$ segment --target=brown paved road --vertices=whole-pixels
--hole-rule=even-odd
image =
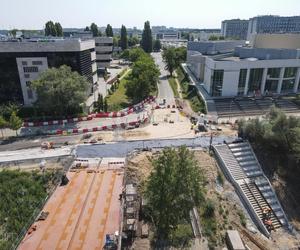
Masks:
[[[69,184],[65,186],[59,187],[57,189],[44,207],[43,211],[48,211],[49,215],[45,221],[40,221],[33,223],[37,226],[37,230],[32,233],[25,236],[18,249],[23,250],[44,249],[42,250],[55,249],[85,249],[89,250],[96,249],[102,249],[105,242],[106,234],[113,234],[119,230],[120,220],[120,206],[119,195],[122,191],[123,175],[123,171],[119,166],[115,169],[108,169],[108,164],[101,164],[99,170],[94,166],[92,169],[96,172],[89,173],[85,170],[77,172],[69,172],[67,175],[70,180]]]

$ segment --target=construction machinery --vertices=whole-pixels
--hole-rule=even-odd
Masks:
[[[41,145],[41,149],[50,150],[48,149],[53,149],[54,147],[54,143],[52,142],[44,141],[46,142],[42,142]]]

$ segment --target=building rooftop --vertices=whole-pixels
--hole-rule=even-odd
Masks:
[[[78,38],[41,38],[37,38],[35,39],[13,40],[0,41],[0,53],[3,52],[62,52],[81,51],[93,48],[95,47],[95,42],[93,39],[87,40],[82,40]]]

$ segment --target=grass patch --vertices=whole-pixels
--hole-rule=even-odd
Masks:
[[[182,224],[178,225],[178,226],[174,232],[173,231],[170,237],[170,241],[172,246],[182,249],[182,248],[186,248],[190,247],[191,243],[191,239],[194,238],[193,232],[192,229],[191,224],[187,223],[186,224]]]
[[[108,107],[108,111],[117,111],[123,109],[127,107],[131,104],[129,99],[126,94],[126,90],[125,86],[128,80],[127,77],[124,77],[120,82],[116,90],[110,95],[108,95],[107,99]]]
[[[242,211],[238,211],[238,213],[240,220],[242,226],[245,227],[246,227],[246,219],[244,213]]]
[[[215,205],[209,200],[207,200],[204,205],[200,207],[199,212],[200,217],[201,225],[203,229],[203,233],[208,239],[210,249],[212,249],[216,246],[218,241],[216,233],[217,233],[218,224],[216,219],[215,212]]]
[[[175,97],[179,97],[178,89],[177,86],[178,88],[176,81],[174,77],[169,77],[168,80],[171,87],[173,91],[173,93]]]
[[[198,96],[196,89],[194,86],[189,85],[189,80],[187,76],[183,71],[180,67],[176,69],[176,71],[181,88],[182,92],[182,95],[184,99],[188,100],[192,109],[195,113],[199,113],[198,112],[206,114],[207,113],[205,105],[204,100]]]
[[[16,170],[12,171],[5,170],[0,172],[0,225],[0,249],[11,249],[18,234],[26,232],[27,228],[32,224],[35,217],[41,209],[48,192],[48,188],[54,184],[53,182],[57,172],[45,172],[43,175],[35,171],[31,172],[22,172]]]

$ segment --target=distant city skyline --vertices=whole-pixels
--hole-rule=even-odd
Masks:
[[[109,23],[115,28],[119,28],[123,24],[127,27],[133,27],[142,28],[145,21],[149,20],[152,26],[159,26],[163,25],[168,27],[185,28],[221,28],[221,21],[227,19],[236,19],[234,18],[247,19],[259,15],[274,15],[289,16],[300,15],[298,5],[298,0],[275,1],[271,0],[254,0],[245,4],[245,2],[240,0],[216,0],[203,2],[198,0],[178,1],[180,0],[166,0],[162,1],[156,0],[147,1],[143,0],[112,0],[108,1],[92,0],[83,1],[75,0],[45,0],[41,1],[37,0],[3,0],[0,4],[0,29],[43,29],[46,22],[50,20],[61,23],[64,28],[81,28],[89,25],[94,21],[99,27],[105,26]]]

